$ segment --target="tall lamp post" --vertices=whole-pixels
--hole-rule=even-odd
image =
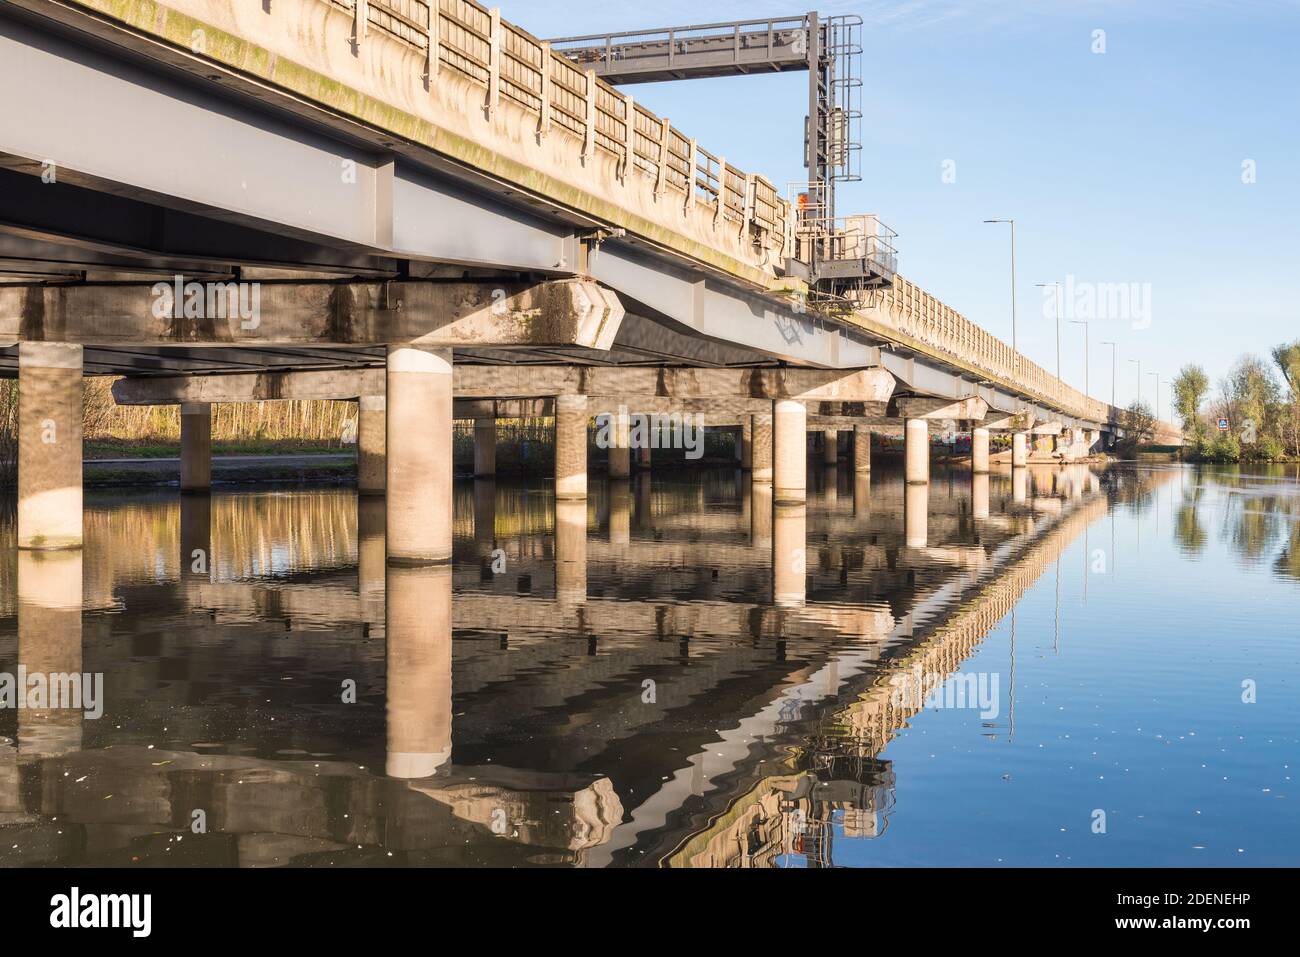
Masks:
[[[1147,374],[1156,377],[1156,394],[1155,411],[1157,423],[1160,418],[1159,412],[1160,408],[1160,374],[1157,372],[1148,372]]]
[[[1035,285],[1040,288],[1054,288],[1056,335],[1056,379],[1061,380],[1061,294],[1060,283],[1055,281],[1048,283],[1039,283]]]
[[[987,219],[983,221],[988,224],[996,224],[1005,223],[1010,225],[1011,251],[1011,306],[1012,328],[1012,342],[1013,352],[1018,353],[1016,310],[1015,229],[1015,219]]]
[[[1104,341],[1100,344],[1111,346],[1112,350],[1112,395],[1111,404],[1114,408],[1116,401],[1116,365],[1117,343],[1113,341]]]
[[[1141,359],[1130,359],[1129,362],[1137,364],[1137,393],[1135,399],[1136,403],[1141,401]]]
[[[1089,340],[1089,324],[1088,320],[1071,320],[1071,324],[1080,324],[1084,326],[1085,332],[1085,396],[1090,396],[1090,387],[1089,354],[1090,349]]]

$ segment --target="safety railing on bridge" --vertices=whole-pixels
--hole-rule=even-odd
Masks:
[[[1069,415],[1095,422],[1115,421],[1117,413],[1109,404],[1091,398],[1066,384],[936,298],[900,276],[895,276],[892,287],[880,293],[877,302],[887,322],[900,332],[1037,396]]]
[[[499,13],[469,0],[321,0],[352,12],[358,43],[372,30],[412,46],[423,55],[430,78],[449,69],[483,87],[490,110],[503,98],[537,115],[541,135],[558,129],[577,138],[585,156],[598,150],[617,158],[622,176],[639,176],[652,184],[656,195],[675,194],[685,206],[713,207],[715,224],[730,224],[775,258],[784,253],[788,205],[770,182],[758,175],[743,172],[712,153],[608,83],[530,34],[500,19]]]

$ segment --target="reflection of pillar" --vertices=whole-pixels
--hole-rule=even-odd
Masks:
[[[1026,468],[1015,468],[1012,472],[1012,501],[1018,503],[1022,503],[1027,500],[1028,472]]]
[[[412,779],[428,777],[450,758],[452,715],[452,570],[450,564],[388,568],[386,577],[387,773],[390,777]]]
[[[925,548],[928,543],[928,503],[929,489],[928,484],[911,483],[905,486],[904,519],[905,545],[910,548]]]
[[[358,472],[358,489],[361,494],[384,494],[387,476],[386,455],[386,396],[362,396],[358,403],[357,462]]]
[[[828,465],[836,465],[838,461],[838,431],[835,429],[823,429],[823,464]]]
[[[474,476],[483,478],[494,477],[496,473],[496,420],[494,416],[475,417],[474,422]]]
[[[637,528],[646,531],[653,529],[652,486],[650,474],[642,474],[638,479],[635,491],[635,512]]]
[[[211,495],[183,495],[180,502],[180,536],[179,577],[182,582],[193,581],[210,582],[213,569],[213,557],[211,553]]]
[[[630,476],[630,426],[629,417],[625,408],[621,407],[615,412],[610,414],[608,425],[609,442],[608,455],[608,474],[610,478],[625,479]]]
[[[753,482],[750,489],[750,530],[751,544],[756,548],[770,547],[772,539],[773,504],[773,491],[771,485]]]
[[[806,598],[806,507],[802,505],[778,505],[773,509],[772,552],[773,598],[774,604],[787,606],[802,605]]]
[[[806,498],[806,460],[807,456],[806,421],[806,409],[802,403],[794,400],[775,400],[773,419],[774,500],[778,504],[802,504]]]
[[[740,440],[741,440],[741,453],[740,462],[742,470],[753,470],[753,416],[742,416]]]
[[[496,491],[496,483],[493,479],[475,478],[474,483],[474,526],[475,540],[480,546],[491,548],[495,541]]]
[[[1027,463],[1028,455],[1028,434],[1023,432],[1017,432],[1013,434],[1012,457],[1012,466],[1018,468],[1024,467]]]
[[[211,489],[211,408],[209,403],[183,403],[181,407],[180,478],[180,489],[182,493],[189,492],[207,493]]]
[[[82,670],[82,621],[83,559],[81,550],[70,549],[56,552],[19,551],[17,559],[18,627],[18,665],[25,673],[27,687],[15,687],[15,693],[44,707],[25,707],[17,713],[19,754],[36,757],[53,756],[81,749],[84,707],[105,702],[89,700]],[[81,700],[68,700],[66,690],[75,674],[81,689]],[[44,683],[46,693],[44,702],[34,702],[28,693],[35,683]],[[90,688],[102,697],[103,686],[101,681]],[[62,676],[51,683],[52,676]]]
[[[612,480],[609,485],[609,513],[608,524],[609,542],[613,545],[627,545],[630,541],[631,513],[631,496],[630,483],[626,480]]]
[[[83,348],[79,345],[24,341],[19,343],[18,490],[18,548],[23,549],[80,548],[83,540],[82,482],[82,388]]]
[[[641,446],[637,449],[637,463],[638,469],[645,470],[649,470],[652,466],[652,447],[647,433],[646,443]]]
[[[833,510],[838,501],[838,468],[833,465],[825,464],[823,468],[822,483],[823,501],[826,508]]]
[[[358,497],[358,587],[361,604],[363,624],[381,624],[384,620],[386,560],[385,539],[386,507],[384,501],[372,496]]]
[[[990,476],[988,472],[975,472],[972,477],[972,506],[973,516],[977,521],[989,518],[990,482]]]
[[[864,473],[871,471],[871,432],[869,427],[864,425],[855,425],[853,451],[854,472]]]
[[[972,471],[977,474],[987,474],[989,470],[989,454],[990,434],[988,429],[976,427],[972,430],[971,441]]]
[[[928,422],[923,419],[907,419],[905,429],[905,481],[909,484],[923,484],[929,482],[929,447],[930,443]]]
[[[587,583],[587,523],[588,517],[586,500],[556,500],[555,537],[555,575],[557,600],[561,605],[585,602]]]
[[[560,395],[555,398],[555,494],[557,499],[585,499],[587,495],[587,476],[588,424],[587,397],[583,395]]]
[[[387,447],[387,545],[389,560],[403,563],[450,561],[452,553],[452,360],[451,350],[389,345],[387,363],[387,435],[394,437]]]
[[[871,480],[871,472],[854,472],[854,483],[853,514],[860,517],[869,514],[870,510]]]
[[[773,483],[773,418],[771,414],[760,413],[752,416],[752,449],[751,456],[753,481],[756,483],[769,484]]]

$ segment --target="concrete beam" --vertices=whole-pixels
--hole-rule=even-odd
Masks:
[[[535,282],[443,282],[421,281],[369,282],[189,282],[179,280],[153,283],[0,286],[0,339],[110,345],[117,344],[381,345],[403,343],[426,348],[481,346],[581,347],[609,351],[625,314],[617,296],[593,282],[578,280]]]
[[[1007,414],[1000,411],[990,410],[988,415],[979,423],[979,427],[991,431],[1023,431],[1033,427],[1035,420],[1034,414],[1027,412],[1022,412],[1014,414]]]
[[[1064,430],[1063,424],[1059,421],[1038,423],[1026,430],[1029,434],[1038,435],[1060,435]]]
[[[968,397],[954,401],[942,398],[920,397],[898,398],[896,403],[899,417],[910,420],[918,419],[939,420],[981,420],[988,414],[988,404],[984,399],[977,397]]]

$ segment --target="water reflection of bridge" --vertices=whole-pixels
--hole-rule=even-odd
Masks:
[[[745,483],[612,485],[572,511],[524,488],[465,486],[457,492],[457,563],[452,567],[385,567],[382,515],[346,493],[143,499],[88,509],[85,555],[19,554],[16,661],[31,669],[106,672],[109,721],[85,721],[79,712],[19,711],[12,746],[0,747],[0,813],[9,861],[113,861],[159,853],[205,864],[375,860],[392,851],[409,863],[649,862],[679,847],[678,863],[754,863],[797,804],[815,821],[822,803],[852,809],[850,830],[871,834],[884,768],[875,756],[907,716],[880,699],[883,676],[915,664],[953,669],[1039,573],[1105,506],[1095,475],[1078,466],[1036,474],[1019,490],[1008,475],[993,475],[984,495],[965,480],[930,485],[924,539],[908,522],[904,484],[877,473],[870,491],[841,480],[798,510],[773,509]],[[772,776],[772,759],[799,744],[810,707],[841,701],[839,745],[867,771],[818,775],[817,762]],[[206,810],[209,834],[188,832],[194,809]],[[355,680],[359,704],[340,705],[339,687]],[[497,547],[507,556],[505,575],[484,566]],[[195,550],[209,557],[205,574],[192,570]],[[158,740],[191,744],[149,749]]]

